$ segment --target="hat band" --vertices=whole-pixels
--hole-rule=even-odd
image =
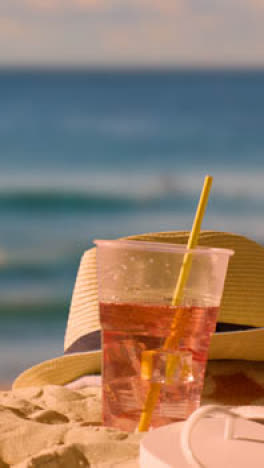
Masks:
[[[93,351],[100,350],[101,348],[101,332],[102,331],[99,330],[92,332],[82,336],[79,338],[67,348],[64,352],[64,354],[80,353],[81,352]]]
[[[68,354],[84,352],[95,351],[101,349],[101,332],[102,331],[98,330],[84,335],[79,338],[64,351],[64,354]],[[218,322],[216,326],[216,332],[226,332],[239,331],[259,328],[257,327],[253,327],[245,325],[240,325],[222,322]]]
[[[235,324],[223,322],[217,322],[216,327],[216,332],[227,332],[240,331],[259,328],[260,327],[248,326],[250,325]]]

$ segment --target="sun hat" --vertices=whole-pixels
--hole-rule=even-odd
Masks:
[[[222,359],[264,361],[264,247],[252,240],[237,234],[212,231],[201,231],[198,244],[202,246],[234,249],[235,255],[230,259],[218,321],[217,332],[212,336],[209,352],[209,359],[217,360]],[[101,346],[99,312],[96,267],[96,247],[85,251],[82,257],[73,293],[64,342],[64,355],[55,358],[36,365],[20,374],[13,383],[13,388],[45,385],[49,384],[64,385],[84,375],[100,373],[101,369]],[[187,244],[189,231],[173,231],[135,235],[123,238],[140,241],[163,242],[174,244]]]

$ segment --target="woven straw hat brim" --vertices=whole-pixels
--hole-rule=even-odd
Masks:
[[[75,353],[71,355],[66,355],[47,361],[45,361],[27,370],[18,377],[13,384],[13,389],[32,386],[55,385],[64,385],[82,376],[100,373],[101,369],[101,351]],[[263,361],[264,357],[263,345],[264,341],[264,328],[260,329],[234,332],[218,333],[214,334],[211,341],[209,351],[209,359],[217,360],[222,359]]]
[[[18,376],[18,377],[14,382],[12,387],[13,389],[25,387],[51,385],[49,384],[59,385],[63,385],[76,379],[86,374],[91,375],[100,373],[101,367],[101,350],[82,353],[76,353],[69,355],[65,355],[49,360],[43,362],[28,369]]]
[[[252,330],[214,334],[210,347],[209,359],[231,359],[264,360],[264,254],[264,248],[255,242],[240,235],[213,231],[201,231],[199,239],[199,245],[203,246],[233,249],[235,254],[230,260],[218,321],[261,328]],[[85,251],[81,261],[74,289],[65,337],[64,348],[67,352],[83,336],[100,330],[96,268],[96,248]],[[100,371],[100,351],[96,352],[85,352],[62,356],[53,360],[42,363],[26,371],[16,379],[13,387],[34,385],[55,384],[62,384],[72,381],[81,375],[95,373]],[[189,236],[189,231],[174,231],[130,236],[125,239],[142,241],[163,242],[175,244],[186,244]],[[95,353],[98,366],[94,366]]]
[[[213,334],[209,349],[209,359],[212,360],[226,359],[237,360],[245,360],[260,361],[264,360],[264,328],[259,328],[257,329],[240,331],[220,333]]]
[[[201,231],[199,239],[199,245],[204,246],[232,249],[236,252],[230,259],[221,306],[220,314],[218,320],[222,322],[255,327],[264,327],[264,248],[255,242],[237,234],[212,231]],[[96,248],[86,251],[83,255],[74,289],[65,338],[64,347],[65,351],[82,336],[94,331],[100,330],[97,283],[96,268]],[[131,240],[161,242],[176,244],[186,244],[189,236],[189,231],[168,232],[154,233],[126,237]]]

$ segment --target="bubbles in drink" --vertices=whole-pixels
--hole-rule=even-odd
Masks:
[[[158,402],[152,416],[152,427],[158,426],[185,419],[199,406],[209,345],[210,337],[214,330],[218,308],[214,307],[184,307],[184,311],[179,307],[162,305],[117,303],[100,303],[100,315],[103,332],[104,372],[103,402],[104,412],[104,424],[124,430],[132,431],[136,429],[150,385],[154,381],[161,383],[161,390]],[[173,349],[163,352],[162,347],[166,338],[170,333],[171,324],[180,309],[187,318],[184,334],[177,349]],[[142,374],[142,363],[154,349],[154,353],[151,372],[147,377]]]

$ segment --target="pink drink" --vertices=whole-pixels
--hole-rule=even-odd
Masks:
[[[170,333],[171,324],[179,309],[184,310],[183,317],[185,324],[184,335],[178,348],[182,351],[191,351],[193,380],[187,381],[175,380],[172,384],[162,383],[159,400],[152,416],[152,427],[156,427],[173,422],[186,419],[199,405],[208,353],[210,338],[215,329],[218,307],[177,307],[166,305],[125,303],[106,303],[100,302],[100,316],[103,332],[103,416],[105,425],[129,431],[135,430],[138,424],[143,406],[152,381],[141,379],[141,368],[142,352],[149,350],[161,350],[167,337]],[[160,371],[154,368],[153,372]]]
[[[226,249],[198,247],[192,250],[183,245],[168,244],[166,235],[163,242],[154,242],[129,240],[106,240],[96,241],[97,248],[96,253],[100,309],[100,318],[103,340],[103,417],[105,425],[131,431],[136,429],[143,411],[147,407],[147,413],[152,416],[151,427],[157,427],[175,421],[186,419],[199,405],[208,353],[210,337],[215,329],[216,318],[221,300],[229,258],[234,252]],[[192,263],[181,300],[185,307],[170,306],[185,257],[187,253],[191,255]],[[158,398],[153,411],[148,411],[151,405],[147,401],[153,394],[153,387]]]

